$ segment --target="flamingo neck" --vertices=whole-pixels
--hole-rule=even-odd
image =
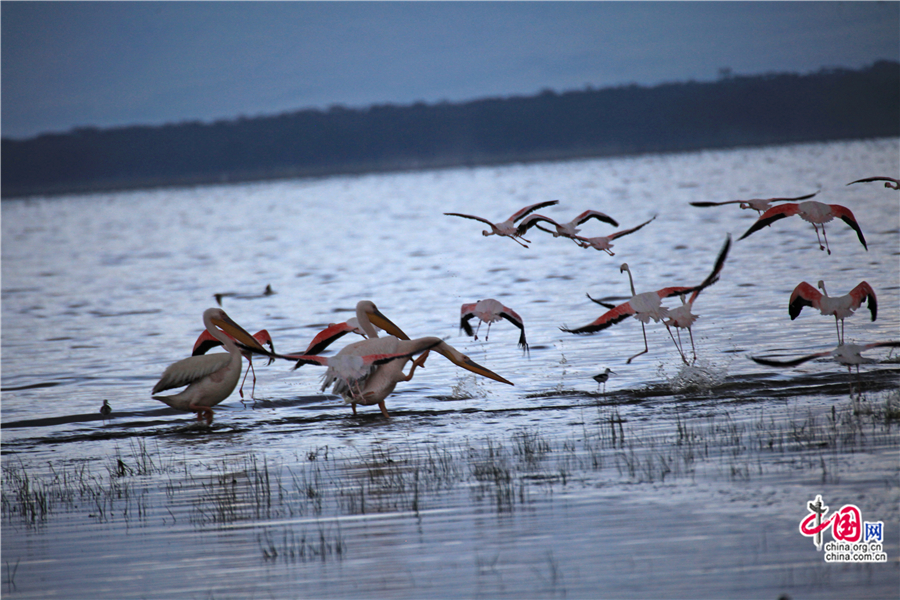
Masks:
[[[631,269],[626,267],[625,270],[628,274],[630,285],[631,291],[633,296],[636,295],[635,285],[634,287],[632,275],[630,270]]]

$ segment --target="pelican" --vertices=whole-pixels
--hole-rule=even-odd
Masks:
[[[234,390],[240,377],[243,358],[238,343],[263,354],[269,354],[257,340],[236,323],[220,308],[209,308],[203,314],[203,322],[208,332],[215,338],[220,341],[228,352],[192,356],[170,365],[164,372],[152,391],[152,398],[179,410],[196,412],[198,419],[205,418],[208,423],[212,421],[213,415],[211,407],[225,400]],[[166,396],[156,395],[161,391],[187,386],[184,390],[177,394]]]
[[[317,364],[329,367],[323,378],[322,391],[333,385],[332,392],[342,396],[346,403],[351,404],[353,414],[356,415],[356,405],[378,405],[386,419],[390,416],[385,405],[385,399],[392,393],[398,382],[411,380],[417,367],[423,367],[429,351],[433,350],[441,354],[457,365],[474,373],[502,383],[514,385],[509,381],[477,363],[437,337],[427,337],[410,340],[389,336],[381,338],[367,339],[346,346],[336,355],[328,358],[320,357],[282,355],[278,357],[297,361],[296,368],[305,364]],[[413,355],[420,354],[408,373],[403,373],[403,368]]]
[[[818,194],[817,192],[803,196],[788,198],[778,197],[762,199],[735,200],[719,202],[690,202],[689,205],[697,207],[707,207],[718,206],[737,203],[741,209],[751,209],[756,210],[760,215],[771,207],[771,203],[778,202],[797,202],[810,199]]]
[[[397,326],[379,311],[376,305],[371,300],[360,300],[355,307],[356,317],[349,319],[345,322],[330,324],[315,336],[304,352],[294,355],[316,355],[321,353],[333,342],[349,333],[355,333],[369,339],[378,338],[378,329],[382,329],[390,335],[403,340],[409,340],[408,336]]]
[[[559,200],[553,200],[538,203],[525,207],[514,213],[506,221],[495,224],[484,218],[472,215],[457,213],[444,213],[444,215],[460,217],[480,221],[487,224],[491,229],[481,232],[485,236],[496,235],[509,237],[524,247],[529,247],[519,239],[521,238],[526,242],[530,242],[521,237],[517,230],[515,223],[522,218],[538,209],[558,204]]]

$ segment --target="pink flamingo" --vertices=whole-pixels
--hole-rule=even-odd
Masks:
[[[552,219],[538,214],[534,214],[530,215],[519,224],[517,231],[518,235],[523,235],[527,230],[541,222],[546,222],[555,227],[555,233],[543,227],[538,226],[541,230],[552,233],[553,237],[566,237],[575,240],[576,234],[580,231],[579,226],[591,219],[594,219],[617,227],[619,225],[617,221],[604,213],[593,210],[587,210],[580,214],[571,221],[567,223],[559,223]]]
[[[444,215],[461,217],[480,221],[487,224],[491,228],[490,232],[486,230],[481,233],[485,236],[495,235],[509,237],[524,247],[529,247],[519,239],[529,243],[531,242],[522,238],[518,232],[515,223],[527,215],[538,209],[558,204],[559,200],[553,200],[534,204],[523,208],[513,214],[505,221],[497,223],[493,223],[484,218],[472,215],[457,213],[444,213]]]
[[[656,215],[649,220],[635,227],[613,233],[607,236],[602,236],[587,238],[576,236],[572,237],[581,248],[593,248],[600,251],[604,251],[611,256],[615,254],[609,249],[614,246],[610,242],[615,239],[636,232],[654,220]]]
[[[900,180],[894,178],[881,176],[875,176],[871,177],[857,180],[849,183],[848,185],[859,183],[880,181],[884,181],[884,187],[891,189],[900,190]]]
[[[461,305],[461,314],[460,327],[465,330],[466,334],[478,339],[477,332],[483,322],[488,324],[488,331],[484,339],[487,341],[491,324],[505,318],[520,330],[520,336],[517,345],[527,352],[528,348],[526,340],[523,319],[513,310],[503,305],[499,301],[492,299],[484,299],[474,303]],[[478,326],[474,332],[469,321],[473,318],[479,318]]]
[[[867,249],[867,245],[861,229],[851,211],[845,207],[833,204],[829,205],[816,201],[809,200],[798,204],[792,203],[779,205],[766,210],[750,228],[738,239],[741,240],[777,220],[798,214],[804,220],[813,224],[819,242],[820,250],[826,250],[830,254],[830,250],[825,232],[824,224],[838,217],[855,230],[862,245]],[[824,247],[819,236],[819,228],[820,224],[825,242]]]
[[[818,192],[800,197],[787,198],[777,197],[765,199],[736,200],[720,202],[690,202],[689,205],[697,207],[711,207],[737,203],[741,209],[751,209],[755,210],[760,214],[771,207],[771,203],[778,202],[797,202],[809,199],[817,195]]]
[[[833,315],[835,320],[839,345],[844,343],[844,319],[850,316],[867,300],[871,316],[871,320],[875,322],[877,315],[877,300],[874,290],[867,282],[863,281],[851,290],[848,294],[837,297],[828,297],[824,282],[820,280],[817,287],[822,290],[822,294],[805,281],[798,284],[791,295],[789,303],[789,313],[792,321],[798,317],[803,307],[810,306],[820,311],[822,315]]]

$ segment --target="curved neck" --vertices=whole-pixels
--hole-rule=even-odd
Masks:
[[[636,295],[635,287],[634,287],[632,275],[630,270],[631,269],[626,266],[625,270],[628,274],[631,290],[633,296]]]
[[[204,314],[204,324],[209,334],[222,343],[225,349],[232,354],[240,354],[240,350],[233,338],[213,324],[209,315]]]
[[[364,305],[357,304],[356,311],[356,318],[360,329],[361,327],[367,338],[377,338],[378,334],[377,330],[371,322],[369,318]]]

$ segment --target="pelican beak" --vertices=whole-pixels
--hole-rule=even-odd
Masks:
[[[377,309],[368,314],[369,319],[372,324],[390,334],[402,340],[409,340],[410,338],[397,326],[379,311]]]
[[[461,355],[457,357],[446,354],[444,355],[456,365],[474,373],[493,380],[510,385],[514,385],[514,384],[501,376],[471,360],[467,355]]]
[[[240,344],[257,353],[268,355],[271,354],[255,338],[229,317],[223,314],[222,317],[212,317],[211,322],[217,327],[233,338]]]

